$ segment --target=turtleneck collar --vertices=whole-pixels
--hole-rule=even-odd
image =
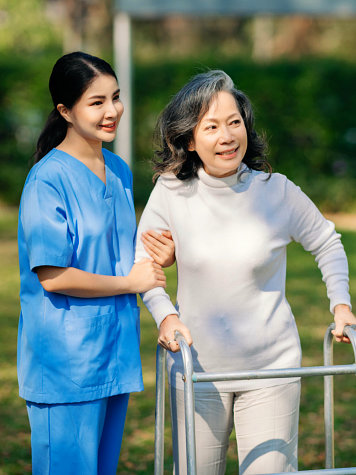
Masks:
[[[241,175],[248,171],[247,164],[241,163],[236,173],[225,177],[217,177],[210,175],[206,173],[203,167],[200,167],[198,171],[198,176],[201,181],[208,186],[216,188],[221,188],[232,187],[238,184],[240,182],[245,180],[241,179]]]

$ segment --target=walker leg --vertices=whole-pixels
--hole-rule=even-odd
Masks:
[[[164,430],[165,408],[165,369],[166,351],[158,345],[156,355],[156,399],[155,422],[155,452],[154,471],[154,475],[163,475],[164,467]]]
[[[333,375],[324,376],[324,413],[325,435],[325,468],[330,469],[334,468],[334,406],[333,383]],[[331,332],[335,325],[333,324],[329,326],[324,338],[324,365],[326,366],[333,365],[333,336]]]
[[[184,365],[184,372],[185,370],[184,379],[185,383],[184,387],[185,409],[186,446],[187,462],[187,475],[196,475],[197,471],[196,466],[196,455],[195,432],[194,399],[194,392],[192,376],[193,376],[193,368],[190,348],[184,340],[178,340],[181,348]]]

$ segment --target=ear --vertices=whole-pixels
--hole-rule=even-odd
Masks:
[[[66,121],[70,123],[71,122],[71,118],[70,111],[66,106],[62,104],[58,104],[57,107],[57,109],[60,114]]]
[[[189,142],[188,147],[188,151],[192,152],[195,151],[195,144],[193,139]]]

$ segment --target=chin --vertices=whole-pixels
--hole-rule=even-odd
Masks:
[[[109,135],[104,136],[99,139],[103,142],[109,143],[113,142],[114,138],[115,140],[116,135],[115,134],[111,136]]]

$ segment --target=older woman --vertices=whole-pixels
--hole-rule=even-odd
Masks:
[[[138,234],[143,234],[137,250],[136,261],[154,252],[157,242],[149,229],[159,232],[169,228],[175,242],[178,273],[177,306],[173,306],[163,288],[151,289],[142,296],[159,327],[159,343],[170,351],[168,358],[170,385],[175,473],[185,473],[184,405],[182,376],[183,366],[178,344],[174,339],[174,330],[180,330],[191,344],[195,370],[211,372],[266,369],[300,366],[301,348],[295,321],[285,295],[286,265],[286,247],[293,240],[301,243],[305,249],[313,254],[323,275],[336,325],[335,336],[340,342],[344,325],[356,323],[350,304],[347,260],[343,247],[332,223],[326,220],[303,192],[283,175],[272,173],[265,156],[265,145],[254,129],[254,119],[250,102],[242,92],[236,89],[230,77],[222,71],[211,71],[196,76],[178,92],[161,114],[158,130],[162,145],[157,153],[156,170],[159,177],[141,219]],[[240,474],[266,473],[296,470],[300,381],[296,378],[228,382],[200,383],[195,389],[197,456],[198,474],[224,474],[229,436],[234,423],[237,438]]]

